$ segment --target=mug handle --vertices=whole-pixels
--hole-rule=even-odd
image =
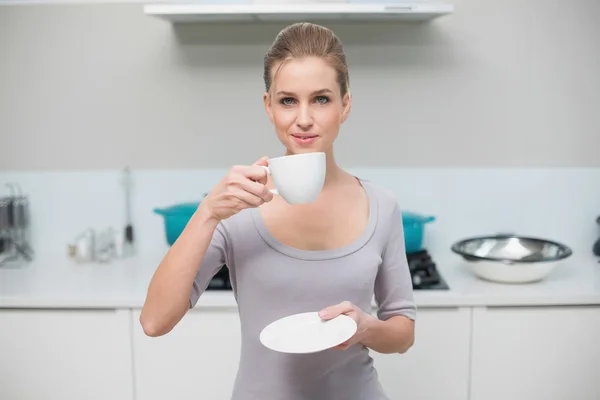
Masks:
[[[268,175],[271,175],[270,170],[268,166],[261,166],[263,165],[259,166],[262,167],[266,171]],[[274,189],[270,189],[270,192],[274,194],[275,195],[279,195],[279,193],[277,189],[276,188]]]

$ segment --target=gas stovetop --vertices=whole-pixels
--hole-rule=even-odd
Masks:
[[[426,250],[422,250],[417,252],[407,254],[407,258],[408,262],[414,290],[447,290],[450,288],[438,272],[435,264]],[[207,290],[232,290],[232,286],[229,277],[229,272],[226,266],[223,266],[213,278],[208,285]]]
[[[439,273],[434,262],[429,254],[425,249],[417,252],[407,254],[407,258],[408,262],[414,290],[448,290],[449,287],[443,278]]]

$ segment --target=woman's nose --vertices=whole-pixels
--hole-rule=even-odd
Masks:
[[[300,127],[308,127],[312,125],[313,123],[313,119],[310,110],[308,106],[300,106],[298,114],[296,120],[296,124]]]

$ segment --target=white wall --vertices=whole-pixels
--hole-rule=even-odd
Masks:
[[[424,25],[331,25],[344,41],[350,61],[354,108],[338,142],[338,160],[351,171],[394,190],[403,209],[435,215],[439,220],[427,227],[427,246],[435,252],[447,251],[452,242],[466,236],[507,231],[542,236],[565,242],[579,252],[589,252],[598,232],[593,220],[600,212],[600,25],[595,22],[600,12],[600,1],[573,0],[567,4],[535,0],[458,0],[455,14]],[[66,254],[66,244],[85,228],[123,227],[125,204],[118,170],[127,164],[133,167],[135,180],[133,207],[137,239],[143,253],[166,249],[161,218],[152,212],[152,208],[201,198],[233,163],[250,162],[262,155],[276,156],[282,152],[262,108],[262,56],[283,24],[245,25],[173,26],[143,15],[141,5],[1,6],[0,16],[0,195],[7,193],[3,183],[17,180],[32,200],[33,240],[36,252]]]
[[[173,29],[170,24],[144,15],[141,4],[107,5],[0,6],[0,170],[91,169],[118,168],[127,164],[135,168],[190,168],[221,167],[251,161],[264,154],[275,156],[282,152],[262,108],[262,56],[283,24],[186,26]],[[600,1],[574,0],[567,3],[542,0],[457,0],[455,14],[425,25],[330,25],[344,41],[349,58],[354,104],[352,115],[344,127],[337,151],[340,162],[348,167],[485,166],[600,166],[600,26],[596,21],[600,11]]]

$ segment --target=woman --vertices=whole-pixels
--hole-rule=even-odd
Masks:
[[[290,205],[268,190],[273,186],[262,165],[266,165],[267,158],[261,158],[254,165],[233,167],[205,198],[176,242],[159,265],[151,282],[140,320],[146,335],[159,336],[168,333],[198,300],[212,277],[224,263],[228,266],[239,309],[242,333],[241,359],[232,398],[236,400],[331,400],[386,399],[369,354],[369,349],[382,353],[403,353],[413,345],[415,310],[411,282],[405,252],[401,214],[393,197],[386,191],[369,182],[350,175],[336,164],[333,148],[340,126],[347,119],[351,106],[348,72],[342,44],[330,29],[308,23],[298,23],[281,30],[264,59],[265,109],[288,155],[310,152],[326,152],[326,181],[318,199],[310,204]],[[260,331],[274,320],[292,314],[317,310],[325,320],[345,313],[356,321],[358,330],[351,339],[336,348],[312,354],[281,354],[268,349],[259,342]],[[373,295],[378,303],[377,317],[370,314]]]

